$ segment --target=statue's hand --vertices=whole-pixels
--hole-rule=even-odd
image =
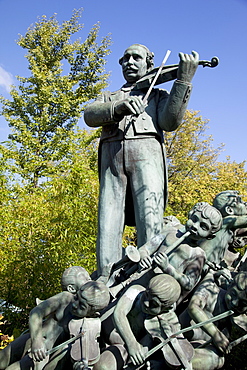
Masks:
[[[139,263],[139,267],[143,270],[147,269],[151,267],[153,262],[152,258],[149,256],[144,257],[143,259],[141,259]]]
[[[161,268],[163,272],[166,272],[167,268],[169,263],[167,255],[163,252],[158,252],[154,255],[153,259],[156,264]]]
[[[213,342],[215,345],[221,352],[226,353],[227,353],[227,349],[229,345],[229,341],[225,335],[219,330],[217,330],[215,334],[212,339],[213,339]]]
[[[145,104],[143,104],[142,98],[138,96],[129,96],[129,97],[123,100],[116,102],[114,108],[114,114],[120,116],[124,115],[129,115],[133,114],[134,115],[138,115],[144,112],[145,108]]]
[[[131,345],[131,348],[128,349],[128,352],[131,360],[134,365],[140,365],[144,363],[145,359],[145,354],[147,350],[139,343],[137,341],[136,343]]]
[[[82,361],[78,361],[74,363],[73,366],[73,370],[83,370],[85,366],[84,367],[84,362]]]
[[[197,52],[193,51],[192,50],[192,54],[189,54],[179,53],[180,60],[177,75],[177,79],[181,81],[183,81],[189,83],[191,82],[194,75],[198,66],[199,60],[199,55]]]
[[[35,361],[39,362],[45,359],[47,355],[46,354],[46,348],[45,346],[43,337],[41,338],[35,338],[32,342],[31,349],[31,353],[32,357]]]

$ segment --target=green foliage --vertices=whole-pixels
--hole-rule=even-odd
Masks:
[[[0,331],[0,350],[4,348],[15,339],[14,338],[12,335],[11,337],[7,335],[2,333],[1,328]],[[3,319],[4,318],[2,314],[0,314],[0,325],[3,325],[4,324]]]
[[[0,181],[1,185],[0,206],[0,259],[1,298],[19,308],[18,312],[9,307],[4,310],[8,329],[23,329],[26,324],[29,311],[35,304],[35,298],[44,299],[60,291],[60,278],[65,268],[72,265],[82,265],[90,272],[95,271],[95,255],[98,185],[97,162],[97,139],[99,135],[98,131],[91,132],[77,130],[76,124],[81,116],[85,102],[95,98],[106,85],[108,74],[104,72],[105,58],[109,51],[110,38],[106,37],[97,43],[99,28],[98,24],[93,27],[84,42],[75,39],[75,34],[82,30],[83,25],[78,22],[82,11],[74,11],[70,20],[59,24],[55,16],[48,19],[44,16],[28,29],[25,35],[19,38],[18,45],[27,51],[26,56],[30,73],[30,77],[18,77],[19,87],[11,89],[11,100],[0,97],[2,112],[12,130],[9,140],[0,146]]]
[[[223,147],[214,148],[212,144],[213,138],[206,135],[208,120],[203,120],[196,111],[187,111],[183,121],[179,128],[175,131],[166,133],[165,140],[168,162],[169,194],[168,206],[166,211],[166,215],[172,214],[179,218],[181,222],[185,222],[188,213],[195,203],[199,201],[208,201],[211,205],[213,199],[216,194],[224,190],[232,189],[237,190],[242,194],[246,194],[247,182],[247,178],[245,168],[245,162],[240,163],[232,162],[228,156],[225,162],[218,161],[218,157]]]
[[[35,188],[30,192],[27,187],[16,185],[12,192],[12,197],[8,199],[8,203],[2,203],[0,207],[1,216],[0,255],[1,259],[0,272],[0,278],[2,283],[1,298],[22,309],[22,316],[30,310],[35,304],[35,298],[45,299],[55,294],[61,290],[60,279],[65,268],[72,265],[81,265],[91,272],[95,270],[96,221],[97,217],[98,182],[96,155],[97,145],[90,141],[90,134],[85,131],[77,131],[70,143],[71,164],[62,172],[57,174],[39,187]]]
[[[25,36],[20,36],[18,43],[22,48],[27,50],[28,67],[31,73],[30,77],[18,77],[20,84],[18,89],[13,87],[11,91],[12,101],[0,96],[3,107],[2,112],[12,130],[9,140],[2,149],[3,155],[9,162],[10,170],[16,173],[35,187],[42,176],[50,176],[56,172],[61,160],[65,160],[71,138],[72,131],[81,115],[84,103],[93,98],[105,87],[108,75],[104,71],[105,57],[109,52],[108,48],[110,41],[108,37],[104,38],[98,46],[97,41],[99,25],[94,25],[83,44],[79,40],[71,41],[72,36],[83,28],[78,22],[81,12],[75,10],[70,20],[64,22],[60,26],[54,15],[49,20],[44,16],[37,22],[29,28]]]

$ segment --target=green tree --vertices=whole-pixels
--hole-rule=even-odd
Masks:
[[[71,19],[59,25],[55,16],[48,19],[44,16],[29,28],[25,36],[20,36],[18,44],[27,51],[27,57],[30,77],[17,77],[20,83],[18,88],[13,87],[11,91],[11,100],[1,97],[2,112],[12,130],[9,140],[0,146],[0,178],[2,189],[0,200],[0,259],[1,298],[12,304],[21,308],[21,317],[19,323],[15,320],[15,326],[20,327],[25,323],[28,312],[35,304],[35,298],[47,298],[60,290],[60,280],[63,270],[70,265],[82,265],[91,273],[95,268],[95,247],[98,191],[97,158],[97,132],[92,134],[85,131],[77,130],[76,125],[86,102],[96,96],[106,86],[108,75],[104,71],[105,58],[109,51],[110,38],[106,37],[98,44],[99,24],[94,26],[83,43],[79,40],[75,40],[75,34],[84,27],[77,22],[81,15],[81,11],[74,11]],[[11,322],[11,312],[5,311],[5,318]]]
[[[109,37],[103,38],[99,45],[97,41],[99,29],[98,24],[93,27],[84,42],[78,40],[72,41],[73,36],[84,27],[78,21],[81,15],[81,10],[74,12],[70,20],[64,22],[60,25],[56,19],[55,15],[49,19],[44,16],[28,29],[27,33],[19,38],[17,44],[27,51],[28,67],[30,71],[30,77],[17,77],[20,83],[18,88],[12,87],[11,94],[12,100],[0,97],[3,108],[2,113],[8,122],[12,132],[6,145],[2,150],[4,156],[9,162],[10,170],[18,175],[33,186],[37,186],[40,178],[54,174],[67,158],[68,148],[73,130],[81,115],[84,103],[95,97],[106,85],[108,75],[104,72],[105,57],[109,52],[108,48],[110,43]]]
[[[35,298],[45,299],[61,291],[60,281],[63,270],[72,265],[80,265],[84,267],[91,273],[96,269],[96,258],[95,253],[97,218],[98,184],[97,163],[97,142],[87,131],[83,130],[74,133],[69,148],[71,162],[67,169],[51,177],[48,181],[44,182],[30,193],[26,187],[18,185],[12,190],[12,196],[0,205],[0,252],[1,262],[0,266],[1,298],[6,300],[10,304],[20,307],[21,311],[19,319],[15,316],[14,325],[20,327],[27,322],[28,313],[35,304]],[[11,322],[12,313],[8,310],[3,314],[7,320]],[[8,327],[6,332],[10,332]]]
[[[240,163],[232,162],[228,156],[225,161],[218,161],[219,155],[223,148],[223,144],[217,148],[213,148],[213,140],[212,136],[206,134],[208,127],[208,120],[203,120],[197,111],[187,111],[183,121],[179,128],[176,131],[165,133],[165,143],[167,152],[168,164],[169,192],[168,206],[166,212],[167,216],[171,214],[177,216],[183,223],[187,218],[187,214],[196,202],[201,201],[208,201],[211,205],[213,199],[216,194],[224,190],[232,189],[237,190],[242,194],[246,194],[247,184],[247,178],[245,168],[245,162]]]

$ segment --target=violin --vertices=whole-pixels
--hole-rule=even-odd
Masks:
[[[167,364],[173,368],[181,368],[181,366],[186,369],[192,369],[191,365],[191,361],[194,355],[194,349],[187,339],[180,335],[169,340],[168,343],[161,348],[164,358]],[[173,334],[172,330],[172,326],[170,326],[169,321],[171,321],[171,325],[174,324],[174,330],[177,324],[178,326],[178,320],[174,312],[170,314],[163,314],[153,317],[147,318],[144,322],[144,326],[147,331],[154,339],[158,339],[162,342]]]
[[[176,64],[172,65],[165,65],[163,66],[159,75],[154,85],[158,85],[167,82],[171,81],[177,78],[177,73],[179,65],[180,64]],[[146,74],[140,79],[136,82],[136,85],[137,89],[144,89],[149,88],[157,73],[159,69],[159,67],[153,69]],[[208,67],[212,68],[216,67],[219,63],[219,59],[218,57],[214,57],[209,61],[205,60],[201,60],[198,64],[203,66],[204,67]]]
[[[77,336],[79,333],[83,333],[81,337],[75,340],[71,347],[70,355],[74,363],[75,362],[83,362],[85,370],[87,369],[98,361],[100,356],[100,348],[97,339],[100,335],[101,326],[101,322],[99,318],[88,318],[86,317],[82,319],[72,319],[69,323],[69,330],[71,336]]]
[[[184,368],[189,369],[191,365],[191,361],[194,355],[194,349],[192,345],[186,338],[182,337],[177,337],[179,338],[174,338],[166,345],[162,348],[162,352],[164,357],[167,364],[174,368],[181,368],[181,366]],[[190,366],[187,365],[190,364]]]

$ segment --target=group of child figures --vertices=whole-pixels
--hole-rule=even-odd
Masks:
[[[235,247],[246,245],[247,215],[247,207],[237,191],[230,190],[219,193],[215,198],[212,206],[205,202],[197,203],[189,213],[187,222],[182,226],[174,216],[165,218],[163,231],[137,250],[139,262],[129,261],[120,269],[121,263],[108,266],[94,281],[83,267],[73,266],[65,270],[62,277],[62,292],[41,302],[30,312],[29,323],[29,332],[22,335],[0,352],[0,369],[16,370],[35,369],[75,369],[111,370],[126,369],[217,369],[223,367],[226,355],[234,345],[230,340],[231,330],[234,324],[244,332],[239,342],[245,339],[244,333],[247,327],[247,271],[245,257],[236,252]]]

